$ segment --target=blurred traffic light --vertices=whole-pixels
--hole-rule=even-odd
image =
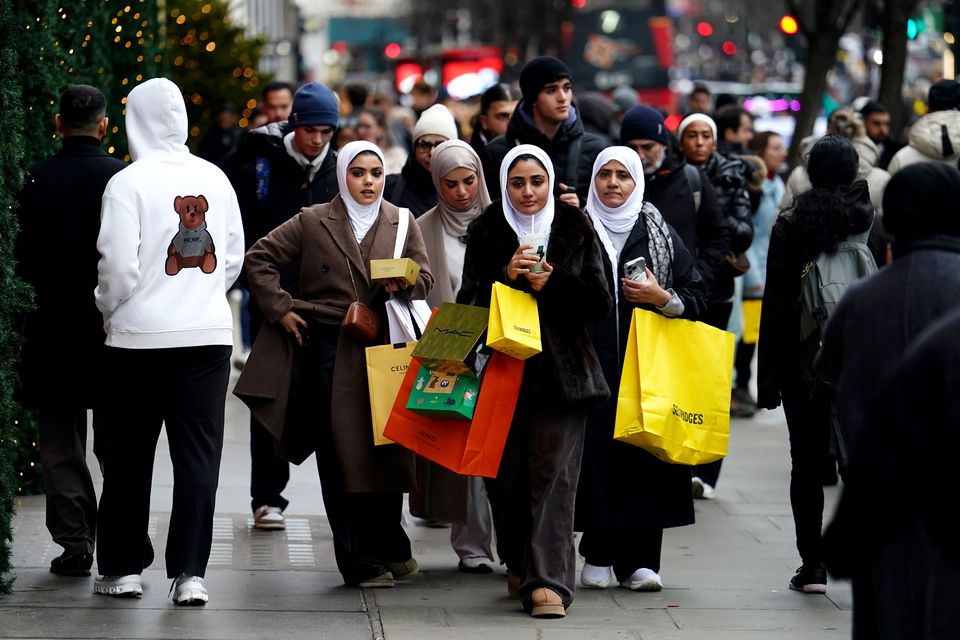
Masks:
[[[706,22],[702,21],[697,24],[696,29],[699,35],[703,37],[708,37],[712,35],[714,31],[712,26]]]
[[[725,54],[729,56],[732,56],[736,54],[737,50],[736,44],[731,41],[725,41],[722,46],[722,49]]]
[[[587,3],[586,0],[571,0],[571,6],[575,9],[584,9]]]
[[[784,15],[780,20],[779,25],[782,32],[788,35],[795,35],[799,30],[799,25],[796,19],[790,15]]]
[[[395,43],[390,43],[385,46],[384,51],[385,56],[390,59],[395,59],[399,57],[401,53],[401,44]]]

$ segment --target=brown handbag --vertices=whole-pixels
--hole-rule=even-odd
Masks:
[[[357,300],[350,304],[340,325],[342,330],[362,344],[371,344],[376,343],[380,335],[380,318],[378,314],[360,301],[352,271],[352,267],[347,259],[347,264],[352,286]]]

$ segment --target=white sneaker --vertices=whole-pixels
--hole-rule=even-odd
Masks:
[[[139,598],[143,595],[141,576],[137,574],[131,574],[122,576],[106,576],[100,575],[96,577],[94,584],[94,594],[107,595],[116,597]]]
[[[268,530],[285,530],[285,520],[282,511],[279,507],[263,505],[255,510],[254,515],[254,527],[259,529]]]
[[[692,496],[696,499],[713,499],[715,496],[715,488],[698,477],[692,477]]]
[[[581,583],[584,587],[596,589],[601,589],[609,587],[616,583],[616,578],[612,566],[600,567],[585,563],[581,573]]]
[[[631,575],[628,579],[621,582],[620,586],[624,588],[628,588],[633,591],[658,592],[662,590],[663,586],[660,576],[655,572],[646,568],[640,568]]]
[[[182,574],[174,580],[171,586],[172,598],[175,604],[183,606],[192,606],[203,605],[208,602],[208,592],[205,587],[203,578],[196,576],[190,576]]]

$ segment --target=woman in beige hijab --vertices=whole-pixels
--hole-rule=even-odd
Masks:
[[[435,285],[426,299],[432,308],[455,300],[461,284],[467,227],[490,203],[480,160],[469,144],[459,140],[451,140],[441,144],[434,150],[431,161],[432,180],[439,196],[438,205],[417,220],[429,255]],[[493,522],[482,478],[461,476],[423,459],[418,459],[417,490],[411,497],[411,512],[431,522],[452,522],[451,543],[460,558],[459,569],[468,573],[491,573],[493,561]]]

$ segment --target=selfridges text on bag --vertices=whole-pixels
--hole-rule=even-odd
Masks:
[[[693,321],[667,318],[651,311],[635,309],[633,313],[618,395],[614,438],[641,447],[665,462],[693,465],[714,461],[726,455],[729,437],[729,415],[734,347],[733,334]]]
[[[500,282],[495,282],[492,287],[489,317],[488,333],[486,343],[489,347],[521,360],[534,356],[542,351],[538,307],[536,299],[530,294],[512,288]]]

